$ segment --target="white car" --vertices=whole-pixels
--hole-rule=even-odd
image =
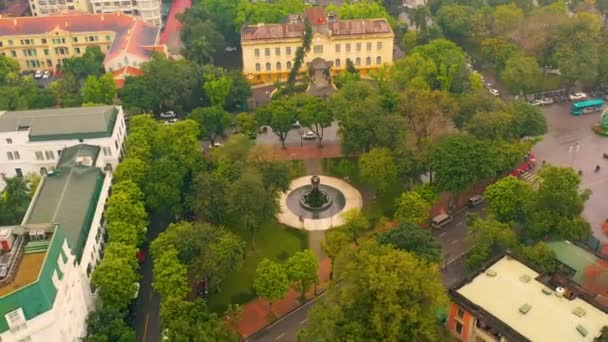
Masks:
[[[36,70],[34,76],[35,79],[39,79],[42,78],[42,74],[43,75],[41,70]]]
[[[531,101],[528,103],[534,106],[538,106],[542,104],[541,100],[537,99],[535,99]]]
[[[302,137],[303,139],[308,140],[316,139],[317,138],[316,134],[312,131],[308,131],[304,133],[303,132]]]
[[[547,97],[540,99],[540,104],[543,105],[549,105],[554,103],[553,99],[548,97]]]
[[[226,52],[233,52],[237,51],[237,47],[233,46],[227,46],[225,49]]]
[[[168,111],[160,114],[160,117],[163,118],[175,118],[176,115],[174,111]]]
[[[176,118],[171,118],[173,119],[169,119],[164,122],[165,125],[170,125],[178,122],[179,120]]]
[[[587,96],[587,94],[580,92],[577,92],[569,94],[569,98],[571,101],[575,101],[585,99]]]
[[[50,76],[50,71],[46,70],[45,70],[42,75],[43,80],[44,79],[48,79]]]
[[[214,143],[212,144],[214,145],[210,145],[210,148],[218,148],[223,146],[224,145],[220,142],[216,142]]]
[[[297,121],[293,123],[292,126],[292,127],[296,128],[300,128],[301,127],[301,123],[300,125],[299,121]]]
[[[140,287],[140,283],[138,282],[136,282],[132,284],[132,286],[134,290],[134,294],[132,298],[136,300],[139,294]]]
[[[494,96],[499,96],[500,94],[498,90],[493,88],[490,88],[488,89],[491,95],[492,94]]]

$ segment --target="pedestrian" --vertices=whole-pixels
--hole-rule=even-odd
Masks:
[[[595,170],[596,174],[600,169],[600,166],[598,165],[596,165]]]

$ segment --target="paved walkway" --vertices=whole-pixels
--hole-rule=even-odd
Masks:
[[[278,159],[289,160],[303,160],[314,159],[337,158],[342,157],[341,145],[337,144],[331,144],[320,148],[315,145],[295,146],[289,146],[285,149],[281,149],[278,145],[274,150],[274,154]]]
[[[259,298],[245,304],[242,318],[238,324],[238,331],[243,339],[247,338],[256,332],[262,329],[271,323],[267,319],[269,312],[269,305],[267,300]],[[283,299],[274,302],[272,306],[272,312],[276,317],[280,317],[299,307],[299,292],[291,289]],[[319,264],[319,269],[318,274],[320,283],[317,287],[317,294],[321,293],[327,286],[329,281],[329,275],[331,267],[331,262],[329,258],[324,258]],[[310,289],[305,298],[309,299],[315,297],[314,288]]]
[[[292,189],[293,190],[310,184],[311,175],[307,175],[293,180],[290,184],[290,190],[281,194],[279,202],[280,207],[280,211],[277,217],[278,221],[289,226],[310,231],[318,231],[325,230],[342,225],[344,220],[341,214],[351,209],[362,208],[362,197],[360,192],[350,184],[340,179],[327,176],[321,176],[320,179],[321,184],[326,185],[339,190],[344,197],[345,203],[344,208],[339,212],[332,216],[324,218],[308,218],[299,216],[288,208],[287,203],[287,198]]]

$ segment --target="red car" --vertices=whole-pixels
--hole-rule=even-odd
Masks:
[[[510,174],[514,176],[518,177],[525,172],[529,171],[535,167],[536,163],[535,155],[531,152],[524,157],[524,161]]]
[[[136,257],[139,263],[143,263],[145,259],[145,252],[142,250],[138,250]]]

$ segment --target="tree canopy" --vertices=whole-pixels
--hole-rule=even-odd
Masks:
[[[381,244],[389,244],[397,249],[406,251],[432,263],[439,263],[441,260],[441,246],[433,237],[428,229],[424,229],[417,225],[407,222],[405,223],[401,223],[395,228],[376,236],[377,241]]]

